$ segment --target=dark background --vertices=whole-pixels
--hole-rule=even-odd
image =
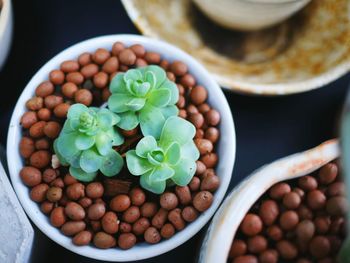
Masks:
[[[92,37],[109,34],[128,33],[139,34],[130,20],[119,0],[49,0],[36,0],[26,1],[14,0],[14,37],[11,52],[6,65],[0,75],[1,98],[0,109],[0,137],[2,145],[6,145],[7,130],[11,114],[17,99],[25,86],[30,79],[40,67],[55,55],[64,49],[78,42]],[[350,77],[349,74],[321,89],[301,94],[282,97],[249,97],[224,91],[232,111],[236,128],[237,138],[237,156],[230,188],[235,186],[241,179],[262,165],[284,156],[313,147],[326,140],[337,136],[338,120]],[[93,260],[79,256],[61,247],[49,239],[42,233],[36,229],[35,241],[32,262],[98,262]],[[204,231],[176,249],[161,256],[147,260],[142,262],[194,262],[198,251]]]

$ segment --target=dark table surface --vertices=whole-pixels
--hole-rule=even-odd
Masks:
[[[11,52],[6,65],[0,75],[1,98],[0,109],[0,141],[2,145],[6,145],[7,130],[11,114],[17,99],[27,83],[39,68],[57,53],[73,44],[92,37],[109,34],[128,33],[139,34],[130,20],[119,0],[76,0],[72,1],[64,0],[36,0],[26,1],[14,0],[14,37]],[[230,187],[231,189],[252,171],[265,164],[284,156],[313,147],[326,140],[337,136],[338,119],[350,79],[350,74],[320,89],[306,93],[282,97],[249,97],[224,91],[232,111],[236,128],[237,138],[237,156]],[[93,260],[77,255],[56,244],[36,228],[34,249],[32,255],[32,262],[98,262]],[[157,257],[142,262],[194,262],[197,254],[204,231],[203,231],[175,250]]]

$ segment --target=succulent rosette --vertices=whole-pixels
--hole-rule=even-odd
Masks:
[[[189,122],[176,116],[172,116],[167,119],[161,131],[160,139],[156,140],[153,136],[148,135],[141,139],[137,145],[135,150],[131,150],[126,153],[126,158],[127,166],[131,174],[136,176],[140,176],[140,183],[143,188],[157,194],[162,194],[168,184],[175,184],[181,186],[187,185],[191,180],[196,170],[196,161],[199,157],[199,152],[193,140],[196,130],[194,126]]]
[[[119,153],[117,153],[112,147],[120,145],[125,141],[119,133],[117,129],[116,124],[120,121],[120,117],[106,108],[87,107],[82,104],[75,104],[70,107],[67,115],[67,119],[59,136],[54,143],[54,150],[59,160],[62,165],[70,165],[69,170],[72,176],[81,181],[92,181],[96,176],[99,169],[105,176],[113,176],[119,173],[123,165],[123,160]]]
[[[179,97],[179,93],[175,83],[166,78],[166,73],[161,67],[152,65],[136,69],[131,69],[126,72],[117,74],[113,79],[110,85],[110,90],[112,94],[108,101],[108,105],[109,109],[116,113],[121,117],[121,121],[116,124],[124,130],[133,130],[139,123],[142,132],[145,136],[150,135],[159,139],[163,125],[168,117],[178,115],[178,110],[176,104]]]

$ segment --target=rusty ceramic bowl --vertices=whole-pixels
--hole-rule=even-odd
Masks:
[[[279,182],[289,180],[309,174],[338,157],[339,157],[339,148],[337,140],[330,140],[310,150],[283,158],[272,163],[264,166],[256,171],[234,189],[227,197],[215,215],[207,232],[200,251],[199,263],[226,263],[231,245],[233,239],[242,220],[253,204],[273,185]]]
[[[175,1],[163,0],[122,0],[125,7],[131,19],[143,34],[169,42],[181,48],[199,60],[213,75],[220,85],[237,92],[256,95],[283,95],[307,91],[321,87],[347,73],[350,68],[350,20],[349,16],[350,0],[332,0],[312,1],[300,12],[288,20],[274,27],[249,33],[238,32],[225,29],[215,24],[199,11],[191,0],[179,0]]]

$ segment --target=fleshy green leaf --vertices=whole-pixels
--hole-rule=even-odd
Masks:
[[[196,165],[195,161],[187,159],[181,159],[177,165],[172,167],[175,172],[174,176],[170,179],[172,180],[178,185],[182,186],[186,186],[190,182],[193,177],[196,170]]]
[[[105,133],[112,139],[112,146],[118,146],[122,144],[123,144],[124,140],[124,139],[117,129],[118,128],[114,127],[110,129]]]
[[[119,173],[123,166],[123,159],[120,155],[120,154],[113,150],[109,150],[111,151],[105,156],[104,156],[101,167],[100,168],[101,172],[106,176],[110,177],[115,175]]]
[[[90,148],[94,145],[95,141],[95,137],[91,136],[88,136],[84,134],[78,134],[75,141],[75,146],[80,150],[85,150]]]
[[[175,116],[168,118],[165,123],[160,137],[160,145],[165,148],[173,142],[177,142],[181,145],[185,144],[193,138],[196,132],[196,130],[194,126],[189,122],[179,117]]]
[[[166,187],[166,182],[164,181],[154,182],[150,183],[149,178],[150,174],[148,172],[147,174],[143,174],[140,178],[140,185],[145,189],[156,194],[160,194],[163,193]]]
[[[146,100],[143,98],[135,98],[126,103],[127,108],[131,111],[138,111],[144,107]]]
[[[153,136],[146,136],[140,140],[136,146],[136,154],[141,157],[146,158],[147,158],[147,153],[157,148],[157,143]]]
[[[128,106],[126,104],[132,100],[133,99],[132,95],[128,94],[124,94],[116,93],[110,96],[108,100],[108,106],[110,110],[116,113],[121,113],[125,112],[129,110]],[[122,118],[120,115],[119,116]]]
[[[70,119],[75,118],[79,118],[80,115],[84,112],[88,111],[88,107],[85,106],[85,105],[78,103],[77,104],[73,104],[69,109],[67,114],[67,118]]]
[[[103,109],[101,109],[97,114],[98,121],[98,125],[104,130],[107,130],[116,124],[120,121],[120,117],[109,110],[105,108]]]
[[[124,77],[125,73],[118,73],[112,80],[109,87],[110,91],[115,94],[116,93],[127,93],[126,86],[125,87]]]
[[[75,155],[70,157],[66,157],[68,158],[66,159],[71,166],[72,167],[76,168],[80,168],[80,159],[82,151],[79,152]]]
[[[163,107],[167,106],[171,98],[171,94],[169,90],[165,89],[156,89],[151,92],[148,102],[149,101],[153,106],[158,107]]]
[[[181,154],[182,158],[196,160],[200,157],[200,154],[197,147],[193,141],[192,140],[188,142],[181,147]]]
[[[172,116],[178,116],[178,112],[179,112],[178,108],[174,105],[170,105],[165,107],[160,108],[161,111],[165,119],[167,119]]]
[[[165,153],[168,163],[172,165],[176,165],[179,161],[181,156],[181,150],[180,145],[176,142],[175,142],[171,144],[167,150],[166,155]]]
[[[176,104],[178,102],[179,96],[179,91],[175,83],[167,79],[167,80],[163,82],[163,84],[158,88],[161,89],[168,89],[171,94],[169,104]]]
[[[105,133],[99,133],[96,137],[96,147],[99,153],[104,156],[105,155],[107,155],[112,148],[112,139]]]
[[[173,176],[175,172],[174,171],[173,169],[166,165],[162,165],[154,169],[150,175],[148,179],[148,180],[152,185],[156,182],[165,181]]]
[[[146,66],[145,75],[150,71],[155,75],[156,80],[156,84],[154,88],[158,88],[166,79],[166,74],[164,70],[161,67],[153,65],[151,65],[147,67]]]
[[[131,174],[138,176],[143,174],[151,170],[153,168],[152,167],[147,160],[137,155],[135,150],[131,150],[126,153],[126,158],[127,166]]]
[[[142,84],[136,83],[135,82],[134,89],[135,95],[138,97],[144,98],[150,89],[151,87],[150,83],[146,82],[144,83],[140,83]]]
[[[165,121],[165,119],[163,115],[159,109],[148,105],[141,110],[139,115],[140,125],[141,130],[144,136],[150,135],[156,138],[157,139],[160,137],[161,131]]]
[[[124,81],[131,80],[136,81],[142,79],[142,73],[137,69],[131,69],[127,71],[124,75]]]
[[[65,159],[66,159],[75,155],[79,152],[79,149],[75,146],[75,142],[77,134],[75,133],[71,133],[67,134],[63,134],[58,137],[57,142],[57,149]]]
[[[136,128],[139,123],[139,122],[138,118],[135,113],[131,111],[127,111],[127,112],[120,113],[119,115],[121,118],[120,122],[116,125],[119,127],[125,130],[131,130],[135,128]]]
[[[78,180],[81,181],[86,182],[90,182],[94,180],[97,175],[97,172],[89,173],[84,172],[82,169],[78,168],[70,167],[69,169],[69,173]]]
[[[151,71],[147,71],[145,74],[145,79],[150,85],[150,87],[154,88],[156,84],[156,80],[157,82],[155,74]]]
[[[61,165],[65,166],[69,165],[69,164],[61,154],[58,150],[57,148],[57,144],[58,140],[56,139],[54,142],[53,146],[54,150],[55,153],[60,162]]]
[[[148,162],[153,165],[155,166],[159,166],[164,160],[164,154],[162,150],[158,148],[159,149],[155,149],[149,152],[148,151],[147,158]]]
[[[82,152],[80,159],[80,166],[83,171],[88,173],[92,173],[98,171],[102,164],[102,157],[94,150],[86,150]]]

